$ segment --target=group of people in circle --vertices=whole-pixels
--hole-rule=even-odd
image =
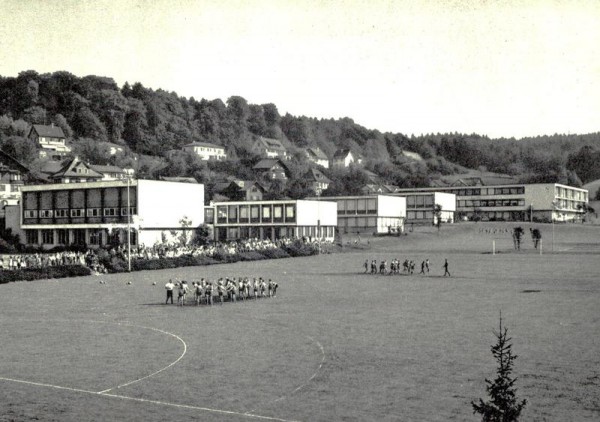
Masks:
[[[226,277],[227,278],[220,278],[214,282],[203,278],[199,281],[195,282],[190,286],[186,280],[176,281],[175,282],[171,279],[165,284],[166,294],[166,299],[165,304],[174,303],[174,292],[177,292],[177,306],[185,306],[188,295],[194,294],[194,302],[195,306],[206,305],[212,306],[215,302],[215,296],[217,299],[217,303],[222,304],[226,301],[230,302],[243,301],[251,299],[268,298],[276,297],[278,287],[278,283],[269,278],[267,281],[261,277],[252,279],[239,277],[238,279]]]

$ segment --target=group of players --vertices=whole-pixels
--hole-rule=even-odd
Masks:
[[[197,307],[202,304],[213,305],[216,297],[221,306],[225,301],[234,302],[241,300],[243,301],[251,299],[267,298],[276,297],[278,283],[269,279],[267,283],[262,277],[255,278],[251,281],[248,277],[244,278],[228,278],[220,278],[215,282],[208,281],[203,278],[197,282],[193,282],[191,288],[186,280],[182,280],[174,283],[171,279],[165,286],[167,296],[165,304],[170,301],[173,305],[173,294],[176,289],[177,293],[177,306],[185,306],[187,296],[192,293],[194,294],[194,302]]]
[[[364,264],[364,272],[365,274],[369,273],[373,275],[380,274],[386,275],[384,274],[392,275],[401,273],[401,267],[403,273],[410,275],[414,274],[416,265],[415,261],[406,259],[401,266],[400,259],[392,259],[390,262],[388,271],[388,263],[386,260],[382,260],[378,267],[377,260],[374,259],[370,261],[367,259]],[[430,263],[429,259],[426,259],[421,262],[421,270],[418,274],[425,274],[430,272]],[[444,271],[444,276],[450,276],[448,260],[446,258],[443,265]]]
[[[390,261],[388,270],[388,263],[386,260],[382,260],[378,265],[376,260],[374,259],[370,261],[367,259],[364,264],[364,273],[377,274],[388,274],[390,275],[403,273],[408,274],[414,274],[416,265],[415,261],[406,259],[401,265],[400,259],[394,259]],[[430,269],[430,265],[429,258],[421,262],[421,273],[429,273]]]

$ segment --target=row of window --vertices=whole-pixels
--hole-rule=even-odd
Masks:
[[[558,197],[578,200],[583,201],[587,200],[587,193],[582,191],[575,190],[557,186],[555,188],[555,195]]]
[[[217,223],[242,223],[275,222],[296,222],[296,210],[294,204],[282,205],[272,205],[223,205],[217,206],[216,213],[216,219]],[[205,222],[209,224],[214,223],[214,211],[211,209],[206,209],[205,216]]]
[[[86,240],[86,233],[85,229],[77,229],[73,230],[65,229],[44,229],[40,230],[25,230],[27,244],[38,245],[41,235],[41,243],[47,245],[52,245],[56,244],[61,245],[77,244],[81,245],[86,243],[92,245],[100,245],[102,240],[102,232],[105,231],[107,237],[109,234],[103,229],[88,229],[88,234]],[[130,239],[132,244],[137,244],[136,232],[132,230]]]
[[[407,208],[433,208],[434,202],[434,195],[410,195],[406,196]]]
[[[410,220],[429,220],[433,221],[433,217],[434,217],[433,211],[407,211],[407,219]]]
[[[504,187],[472,188],[450,189],[445,189],[441,188],[440,191],[452,193],[458,196],[474,196],[497,195],[520,195],[525,193],[525,187],[521,186],[517,187]]]
[[[302,237],[313,238],[334,237],[335,231],[335,227],[331,226],[323,226],[319,227],[315,226],[303,226],[299,227],[271,227],[263,229],[263,238],[269,238],[273,237],[278,238]],[[249,227],[228,227],[226,233],[227,239],[260,238],[260,233],[257,228]]]
[[[20,185],[6,184],[0,184],[0,192],[19,192],[20,190]]]
[[[479,207],[483,208],[486,207],[498,207],[521,206],[525,205],[525,199],[504,199],[502,200],[458,200],[456,205],[460,208]]]
[[[52,218],[85,217],[87,212],[87,217],[100,217],[102,216],[109,217],[128,216],[127,207],[122,208],[91,208],[83,209],[85,208],[69,209],[58,209],[52,210],[50,209],[42,210],[24,210],[24,218],[39,218]],[[130,215],[135,215],[137,213],[136,207],[129,207]]]
[[[580,202],[571,200],[567,200],[561,199],[562,200],[557,200],[556,203],[558,209],[564,209],[577,210],[583,204]]]
[[[343,199],[337,200],[338,213],[344,214],[346,211],[349,215],[356,211],[361,214],[377,214],[377,202],[376,198],[357,198],[355,199]]]

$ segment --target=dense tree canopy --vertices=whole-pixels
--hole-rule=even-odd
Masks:
[[[275,104],[250,104],[241,96],[232,96],[225,102],[219,99],[207,100],[181,97],[175,93],[147,88],[138,82],[119,87],[112,78],[97,76],[78,77],[64,71],[42,74],[26,70],[15,77],[0,77],[0,147],[29,165],[36,157],[35,145],[25,139],[32,124],[54,124],[61,127],[76,152],[92,162],[130,163],[139,170],[138,174],[150,177],[169,175],[192,176],[206,183],[208,178],[223,180],[229,176],[256,179],[252,166],[257,160],[251,149],[254,140],[260,136],[279,139],[294,157],[290,166],[292,177],[286,188],[276,185],[277,193],[295,197],[305,195],[310,189],[301,180],[307,168],[300,152],[302,148],[317,147],[330,157],[340,148],[349,148],[364,159],[365,168],[380,176],[383,182],[403,187],[422,186],[441,176],[479,169],[512,175],[528,182],[561,182],[576,185],[600,178],[600,133],[581,135],[556,135],[522,139],[492,139],[475,134],[430,134],[410,137],[400,133],[384,133],[363,127],[349,118],[335,119],[318,119],[305,116],[281,115]],[[181,152],[181,146],[196,141],[213,143],[225,147],[230,161],[225,166],[201,163]],[[354,193],[365,180],[360,170],[338,173],[326,170],[326,175],[334,181],[328,193]],[[119,144],[127,150],[125,156],[118,158],[107,156],[102,146],[106,142]],[[406,151],[416,153],[419,160],[402,154]]]

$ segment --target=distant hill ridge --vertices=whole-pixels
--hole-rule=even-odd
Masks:
[[[253,159],[252,143],[260,137],[279,140],[292,154],[292,180],[295,174],[293,166],[302,167],[302,148],[319,147],[330,159],[337,149],[347,148],[362,156],[365,168],[379,175],[386,183],[401,186],[416,186],[429,185],[431,181],[472,170],[497,173],[524,182],[558,182],[576,185],[600,178],[600,171],[596,164],[600,158],[600,133],[541,136],[521,139],[491,139],[482,135],[453,133],[410,136],[400,133],[385,133],[359,125],[350,118],[323,119],[287,114],[281,116],[275,104],[250,104],[241,96],[232,96],[227,101],[187,98],[172,92],[147,88],[138,82],[119,87],[112,78],[94,75],[79,77],[64,71],[42,74],[27,70],[16,77],[0,77],[0,147],[28,165],[36,160],[35,146],[25,140],[27,129],[33,124],[54,124],[62,129],[75,153],[97,164],[134,165],[142,177],[172,176],[193,177],[203,181],[228,175],[243,178],[252,178],[251,165],[245,162]],[[230,159],[239,162],[238,166],[197,163],[177,154],[167,157],[167,151],[178,150],[192,142],[205,142],[224,146]],[[108,142],[126,147],[127,151],[120,157],[106,155],[98,146]],[[335,182],[341,177],[328,170],[325,175]]]

